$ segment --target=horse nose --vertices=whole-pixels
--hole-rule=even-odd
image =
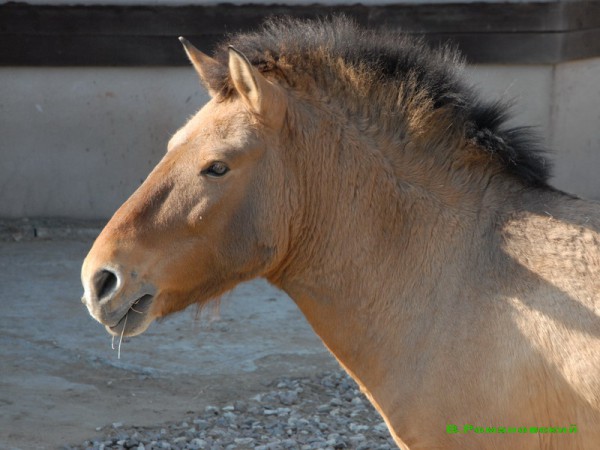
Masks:
[[[90,287],[91,289],[91,298],[96,299],[98,303],[106,303],[116,292],[119,282],[118,274],[113,270],[104,268],[98,271],[93,275]]]

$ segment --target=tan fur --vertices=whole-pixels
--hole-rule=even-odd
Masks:
[[[86,304],[95,318],[112,327],[144,290],[155,296],[149,313],[137,327],[124,329],[124,335],[141,334],[153,319],[181,309],[194,302],[205,302],[242,281],[263,276],[292,297],[323,341],[359,384],[384,418],[402,449],[520,449],[599,450],[600,442],[600,206],[547,189],[528,188],[502,171],[498,163],[463,139],[442,111],[432,111],[409,81],[403,89],[405,130],[395,129],[385,117],[396,101],[374,91],[366,75],[339,64],[348,83],[319,90],[310,76],[284,81],[258,72],[240,55],[229,55],[236,60],[230,66],[236,90],[229,98],[218,95],[172,138],[167,155],[138,190],[117,212],[91,249],[82,270]],[[489,427],[568,427],[575,423],[578,433],[447,434],[446,425]],[[107,298],[99,299],[93,276],[106,267],[118,274],[119,285]],[[220,179],[208,179],[200,171],[214,160],[225,161],[232,170]],[[371,99],[359,103],[340,94],[351,85]]]

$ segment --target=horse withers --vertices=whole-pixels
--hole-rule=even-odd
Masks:
[[[237,35],[210,57],[183,40],[185,50],[212,99],[170,140],[167,153],[138,190],[120,207],[95,242],[83,265],[84,301],[92,315],[114,335],[134,336],[143,332],[152,321],[196,303],[203,304],[247,280],[262,276],[289,294],[334,356],[356,381],[385,420],[396,442],[404,449],[527,449],[596,450],[600,448],[600,205],[559,192],[548,185],[548,161],[526,129],[506,127],[504,107],[481,100],[459,79],[460,58],[451,50],[433,50],[398,34],[362,30],[344,17],[328,21],[304,22],[280,19],[266,23],[261,32]]]

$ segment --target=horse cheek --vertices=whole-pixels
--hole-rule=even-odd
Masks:
[[[233,212],[228,223],[226,237],[223,243],[224,257],[232,271],[235,271],[230,275],[241,280],[250,279],[260,275],[260,273],[272,257],[273,251],[272,246],[265,237],[265,231],[262,223],[262,208],[250,188],[247,197],[241,201]]]

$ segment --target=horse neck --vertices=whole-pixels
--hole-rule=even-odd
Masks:
[[[304,181],[300,189],[304,200],[294,221],[296,225],[285,267],[269,280],[284,290],[292,297],[322,340],[348,371],[371,392],[372,385],[395,373],[389,365],[404,360],[403,353],[410,330],[420,326],[435,310],[436,304],[442,296],[450,296],[460,289],[460,277],[447,275],[468,271],[460,265],[477,265],[477,237],[481,235],[481,209],[486,201],[484,191],[462,185],[452,173],[444,175],[441,167],[430,166],[430,176],[426,175],[423,167],[410,167],[410,160],[416,160],[413,154],[400,157],[392,163],[380,147],[382,142],[350,129],[339,131],[339,127],[324,126],[316,131],[317,138],[301,143],[305,148],[295,148],[293,154],[313,155],[297,162]],[[399,179],[399,166],[403,173],[412,174],[408,181]]]

